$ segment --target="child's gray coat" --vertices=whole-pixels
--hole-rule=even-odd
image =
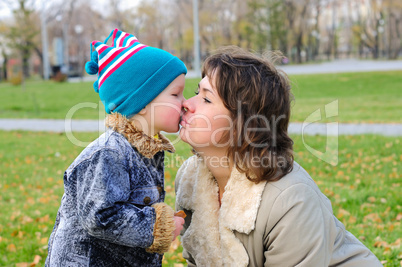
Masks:
[[[146,137],[140,132],[135,132],[136,137],[127,134],[127,121],[120,117],[115,121],[123,122],[119,129],[122,134],[110,129],[87,147],[82,152],[65,172],[64,177],[64,184],[65,190],[57,216],[55,225],[49,241],[49,251],[45,266],[161,266],[162,254],[169,247],[174,229],[173,211],[163,204],[157,208],[153,204],[163,202],[165,197],[164,184],[164,149],[174,149],[167,139],[163,138],[160,146],[156,145],[153,150],[142,154],[127,139],[135,139],[137,143],[155,142],[152,138]],[[163,248],[155,248],[155,243],[159,242],[157,225],[159,220],[164,220],[159,222],[160,228],[164,228],[159,234],[169,240],[169,244],[163,244]],[[148,158],[142,155],[150,152],[153,157]]]

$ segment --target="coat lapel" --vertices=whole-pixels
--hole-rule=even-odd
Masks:
[[[148,158],[153,158],[157,152],[164,151],[175,152],[175,149],[171,142],[166,137],[159,133],[158,134],[158,138],[152,137],[147,135],[142,131],[136,128],[135,124],[124,116],[118,113],[112,113],[107,116],[105,120],[105,125],[115,131],[123,135],[128,141],[131,145],[137,149],[139,153]]]
[[[183,247],[192,254],[198,266],[222,266],[222,259],[220,247],[219,227],[218,220],[219,213],[218,186],[211,174],[205,166],[202,160],[195,155],[185,162],[178,172],[177,176],[181,178],[179,187],[177,193],[176,200],[179,206],[192,211],[191,223],[182,237]]]
[[[233,170],[223,196],[221,208],[219,208],[218,193],[218,186],[214,178],[206,167],[202,160],[196,156],[193,156],[182,166],[177,175],[180,180],[180,184],[177,193],[177,201],[180,206],[193,212],[191,223],[182,238],[184,247],[188,250],[200,266],[247,266],[249,261],[247,252],[241,242],[236,237],[233,231],[241,233],[248,234],[255,228],[255,223],[263,191],[266,183],[264,182],[256,184],[248,180],[245,175],[240,173],[235,169]]]

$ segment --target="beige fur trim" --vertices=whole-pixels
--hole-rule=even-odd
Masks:
[[[218,194],[218,187],[216,181],[203,162],[201,158],[193,156],[184,163],[177,173],[177,177],[180,181],[176,199],[178,205],[193,212],[191,223],[182,238],[183,245],[190,253],[194,258],[197,264],[201,266],[247,266],[249,261],[247,252],[239,239],[237,239],[233,231],[248,234],[254,229],[259,207],[266,182],[256,184],[248,180],[246,176],[233,169],[232,173],[223,195],[221,207],[219,209]]]
[[[174,213],[173,209],[164,203],[157,203],[151,206],[155,208],[156,214],[156,219],[153,232],[154,240],[153,244],[145,250],[150,253],[155,253],[162,254],[167,252],[172,242],[173,237],[173,233],[175,229],[175,225],[173,217]]]
[[[197,266],[222,266],[222,258],[220,245],[219,226],[218,219],[219,213],[218,190],[218,186],[215,180],[209,171],[204,165],[202,159],[192,155],[182,166],[176,176],[181,179],[176,199],[178,201],[178,205],[193,212],[191,219],[191,223],[182,237],[183,247],[193,256]]]
[[[225,227],[238,232],[248,234],[255,228],[255,223],[263,193],[267,181],[263,181],[257,184],[254,183],[247,179],[246,175],[240,173],[235,167],[232,171],[231,176],[225,188],[225,192],[222,199],[221,213],[222,221]]]
[[[128,119],[124,116],[118,113],[114,113],[107,116],[105,120],[105,125],[115,131],[123,135],[133,147],[134,147],[144,156],[148,158],[152,158],[156,153],[160,151],[164,151],[175,152],[175,149],[171,142],[166,137],[159,133],[159,139],[146,135],[144,132],[136,128],[133,122]]]

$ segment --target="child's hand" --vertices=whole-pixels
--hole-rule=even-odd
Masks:
[[[174,241],[176,238],[180,233],[183,228],[184,220],[182,217],[174,216],[175,225],[175,229],[173,233],[174,234],[173,239]]]

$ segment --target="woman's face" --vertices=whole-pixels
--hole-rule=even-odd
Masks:
[[[198,152],[221,148],[227,148],[229,145],[229,140],[220,143],[222,135],[231,129],[232,121],[229,111],[225,107],[215,88],[214,78],[212,81],[209,77],[205,76],[200,82],[195,96],[187,100],[183,103],[183,107],[187,110],[183,116],[180,124],[182,127],[180,131],[180,136],[183,141],[189,144]]]

